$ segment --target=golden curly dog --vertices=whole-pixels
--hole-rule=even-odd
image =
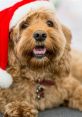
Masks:
[[[81,79],[82,75],[82,59],[81,61],[82,54],[76,55],[74,51],[72,52],[70,47],[71,41],[71,33],[69,29],[63,25],[61,23],[57,18],[55,14],[46,10],[41,10],[41,9],[35,12],[31,12],[18,22],[16,26],[10,31],[9,46],[9,51],[8,58],[9,58],[8,62],[8,66],[7,70],[13,77],[14,82],[10,88],[6,89],[0,89],[0,112],[4,112],[4,117],[37,117],[38,113],[38,111],[41,111],[47,108],[57,107],[58,106],[62,104],[67,106],[71,108],[80,109],[78,110],[82,111],[82,87],[81,83],[78,79],[82,80]]]

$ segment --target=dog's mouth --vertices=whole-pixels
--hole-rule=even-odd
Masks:
[[[28,52],[29,51],[25,51],[23,55],[26,56],[24,57],[31,56],[33,58],[40,59],[49,58],[54,55],[53,51],[49,49],[43,44],[44,45],[35,45],[35,46],[32,50]]]
[[[33,50],[33,53],[34,57],[38,58],[42,58],[46,56],[47,49],[45,49],[47,48],[43,45],[39,46],[35,46]]]

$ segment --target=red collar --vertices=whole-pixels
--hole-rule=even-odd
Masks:
[[[51,86],[54,85],[54,81],[52,80],[48,80],[45,79],[41,80],[37,80],[36,82],[41,85],[47,86]]]

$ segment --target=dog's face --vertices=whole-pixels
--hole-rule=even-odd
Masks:
[[[49,64],[52,60],[56,60],[61,58],[63,54],[67,44],[69,40],[67,38],[66,40],[67,33],[64,33],[65,28],[63,28],[61,24],[53,13],[43,10],[38,10],[40,11],[28,14],[22,19],[18,23],[12,30],[10,33],[10,39],[13,44],[11,45],[14,47],[12,47],[15,53],[15,54],[20,62],[24,65],[30,64],[28,65],[40,66],[38,67]]]

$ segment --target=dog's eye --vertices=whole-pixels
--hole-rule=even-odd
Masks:
[[[49,20],[48,19],[47,24],[49,27],[53,27],[54,25],[53,21]]]
[[[28,26],[27,22],[22,22],[20,26],[20,29],[26,29]]]

